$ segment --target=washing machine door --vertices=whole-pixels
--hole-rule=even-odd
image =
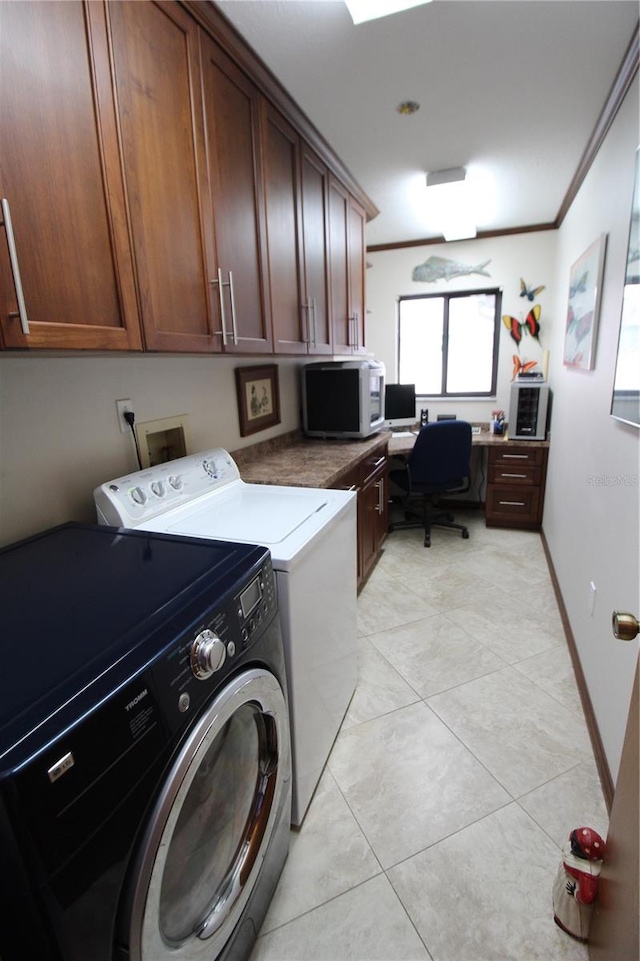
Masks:
[[[258,876],[272,834],[278,825],[284,800],[290,788],[290,750],[287,706],[277,678],[262,669],[250,669],[231,681],[211,704],[184,743],[172,767],[154,809],[137,859],[130,914],[129,957],[134,961],[211,961],[217,957],[238,924]]]

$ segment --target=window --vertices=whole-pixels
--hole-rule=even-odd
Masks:
[[[492,396],[496,392],[501,294],[499,289],[404,297],[399,299],[398,346],[399,366],[398,377],[399,383],[416,383],[416,394],[423,396]]]

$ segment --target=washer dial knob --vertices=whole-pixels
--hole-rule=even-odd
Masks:
[[[147,501],[147,495],[141,487],[137,486],[130,491],[130,496],[132,501],[136,504],[140,506],[144,506]]]
[[[206,679],[222,667],[226,656],[226,648],[223,642],[215,632],[205,628],[192,642],[190,659],[192,672],[199,679]]]

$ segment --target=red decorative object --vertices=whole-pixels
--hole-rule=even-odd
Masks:
[[[581,827],[571,831],[568,842],[562,849],[563,859],[559,867],[553,890],[554,921],[567,933],[581,941],[587,941],[593,905],[597,895],[598,878],[606,848],[606,843],[598,833],[591,828]]]

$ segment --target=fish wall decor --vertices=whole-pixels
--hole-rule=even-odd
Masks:
[[[414,268],[412,274],[412,280],[418,282],[435,282],[443,279],[447,281],[457,277],[473,274],[478,274],[488,277],[492,276],[484,269],[491,261],[487,260],[475,266],[432,255],[423,263]]]

